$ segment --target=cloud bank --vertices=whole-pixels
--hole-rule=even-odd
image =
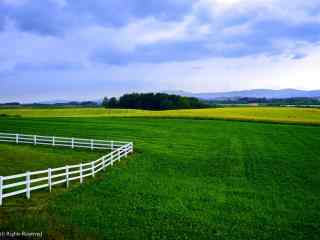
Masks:
[[[176,0],[151,1],[134,0],[130,1],[118,0],[0,0],[0,84],[0,101],[19,100],[26,101],[59,98],[75,99],[86,98],[98,98],[105,95],[115,95],[132,91],[152,91],[174,89],[180,89],[192,91],[214,91],[235,90],[249,88],[272,88],[291,87],[307,89],[320,88],[319,77],[316,64],[319,60],[320,22],[320,1],[280,0]]]

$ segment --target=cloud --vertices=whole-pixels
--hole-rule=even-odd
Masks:
[[[301,53],[298,53],[294,54],[291,58],[291,59],[298,60],[302,59],[308,56],[306,55],[308,54]]]
[[[8,87],[11,82],[32,81],[29,79],[45,79],[56,82],[56,75],[65,80],[58,83],[62,86],[76,77],[80,81],[92,81],[92,85],[84,83],[82,86],[98,89],[99,78],[116,85],[120,78],[119,89],[124,89],[123,83],[136,89],[141,88],[147,83],[151,87],[167,89],[166,84],[172,84],[172,87],[182,85],[187,65],[192,71],[188,78],[194,89],[200,90],[215,86],[232,87],[232,77],[238,78],[236,74],[231,76],[223,65],[236,64],[240,65],[248,59],[271,59],[261,63],[275,69],[274,63],[279,63],[279,59],[300,63],[310,61],[318,48],[320,40],[320,4],[318,0],[303,1],[299,0],[167,0],[160,1],[142,0],[91,0],[0,0],[0,76],[1,85],[5,80]],[[256,86],[259,81],[258,72],[248,70],[243,74],[248,79],[258,79],[250,81],[241,80],[243,86]],[[218,72],[227,76],[221,80],[227,83],[221,84],[216,81],[211,82],[205,77],[204,72],[211,77]],[[192,84],[191,79],[198,83],[200,78],[206,78],[206,84]],[[210,71],[206,66],[212,66],[215,61],[222,63]],[[145,80],[146,74],[160,83],[150,84],[150,79]],[[160,78],[170,78],[169,82],[160,80]],[[174,66],[181,69],[175,70],[168,65]],[[259,68],[261,74],[266,74],[263,70]],[[198,62],[205,62],[204,67]],[[138,65],[139,71],[134,70]],[[112,91],[117,92],[114,86]],[[315,77],[314,71],[311,79]],[[233,83],[236,87],[239,83]],[[45,85],[40,84],[44,89]]]
[[[152,17],[166,21],[176,20],[184,17],[186,12],[190,11],[192,8],[191,0],[138,1],[114,0],[94,0],[94,1],[80,0],[24,0],[20,1],[0,0],[0,9],[3,14],[12,21],[23,31],[33,32],[44,35],[60,35],[71,29],[84,27],[90,25],[98,25],[110,27],[117,27],[127,25],[128,23],[137,19]]]
[[[205,57],[210,55],[209,49],[200,42],[192,41],[194,42],[180,42],[175,44],[171,43],[154,44],[138,47],[132,51],[124,52],[114,51],[111,49],[101,49],[96,52],[92,57],[93,60],[102,63],[113,65],[127,65],[133,62],[136,63],[161,63],[165,62],[188,61],[193,60]]]
[[[120,28],[122,39],[130,39],[131,43],[137,43],[128,52],[111,50],[107,47],[98,49],[93,58],[111,64],[127,64],[137,62],[155,62],[178,61],[211,57],[221,57],[231,58],[262,54],[267,55],[281,55],[293,49],[292,45],[296,44],[296,48],[302,42],[309,44],[317,44],[320,40],[320,15],[316,12],[320,4],[314,1],[304,5],[298,1],[291,2],[289,7],[290,11],[283,10],[285,3],[273,0],[263,1],[228,1],[203,0],[194,2],[192,12],[178,21],[164,22],[155,18],[153,22],[145,19],[129,24],[125,27],[132,30],[124,31]],[[290,42],[290,49],[285,46],[278,47],[278,41],[285,41]]]
[[[158,42],[160,47],[151,52],[164,52],[173,51],[177,46],[177,53],[171,53],[178,56],[177,61],[181,58],[180,49],[185,46],[196,48],[197,43],[214,48],[209,51],[202,51],[204,59],[209,53],[213,56],[238,57],[257,54],[281,54],[282,51],[274,46],[274,42],[283,39],[289,39],[293,42],[298,41],[304,41],[308,43],[317,43],[320,39],[319,33],[320,25],[320,2],[311,0],[306,3],[296,0],[291,1],[267,0],[263,1],[259,0],[252,1],[244,0],[182,0],[160,1],[136,1],[113,0],[107,1],[97,0],[93,1],[79,0],[35,0],[13,1],[3,0],[0,4],[0,10],[5,13],[0,20],[0,29],[8,22],[12,23],[21,31],[47,36],[55,36],[63,38],[73,35],[84,34],[84,29],[89,30],[88,34],[94,29],[109,33],[110,40],[106,40],[105,45],[106,50],[98,49],[102,46],[93,46],[97,41],[93,40],[90,44],[92,49],[96,48],[103,52],[110,51],[118,55],[135,55],[131,53],[124,54],[123,50],[143,51]],[[195,53],[194,59],[200,58],[195,49],[186,48],[186,57],[190,59],[190,53]],[[115,42],[121,43],[123,49],[119,48]],[[167,57],[172,60],[172,56],[162,56],[163,60]],[[127,57],[130,61],[134,62],[134,57]],[[143,57],[136,60],[141,61]]]

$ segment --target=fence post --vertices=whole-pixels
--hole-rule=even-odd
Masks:
[[[2,201],[3,187],[3,178],[4,177],[0,176],[0,206],[2,206]]]
[[[48,171],[48,185],[50,193],[52,189],[52,182],[51,175],[52,177],[51,168],[49,168]]]
[[[95,177],[95,172],[94,168],[95,166],[94,162],[92,162],[92,176]]]
[[[80,183],[82,184],[83,183],[82,172],[82,163],[80,163]]]
[[[111,154],[111,166],[113,166],[113,156],[114,156],[112,151]]]
[[[30,199],[30,172],[26,172],[26,195],[27,199]]]
[[[38,144],[37,143],[37,137],[38,136],[34,135],[34,145]]]
[[[52,140],[52,146],[55,146],[55,137],[53,135]]]
[[[121,148],[119,148],[118,151],[118,156],[117,160],[120,161],[121,157],[120,158],[121,154]]]
[[[93,139],[91,139],[91,140],[91,149],[92,151],[94,146]]]
[[[111,141],[111,149],[113,152],[114,146],[114,141]]]
[[[16,142],[18,145],[19,141],[19,134],[16,134]]]
[[[105,165],[106,157],[104,155],[103,160],[103,165],[102,163],[103,167],[103,170],[105,170]]]
[[[68,189],[69,185],[69,167],[67,164],[66,169],[66,186]]]
[[[72,138],[72,150],[74,147],[74,138]]]
[[[129,150],[128,146],[128,144],[125,149],[125,158],[127,158],[128,154],[128,148]]]

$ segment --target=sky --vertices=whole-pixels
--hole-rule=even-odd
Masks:
[[[29,102],[58,99],[75,100],[84,100],[99,99],[105,96],[117,96],[129,92],[148,92],[181,90],[193,92],[214,92],[249,89],[266,88],[278,89],[285,88],[295,88],[307,90],[320,89],[320,0],[129,0],[0,0],[0,102],[18,101]]]

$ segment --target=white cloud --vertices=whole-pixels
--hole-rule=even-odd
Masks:
[[[212,18],[216,19],[238,15],[250,13],[254,13],[256,19],[251,19],[251,21],[255,20],[264,19],[277,19],[292,23],[293,24],[304,22],[309,22],[316,21],[320,22],[320,12],[316,13],[309,10],[316,9],[319,4],[319,0],[310,0],[306,1],[296,0],[200,0],[195,2],[194,7],[194,12],[201,11],[206,11],[210,13]]]
[[[162,21],[158,20],[153,17],[150,17],[134,21],[122,27],[114,28],[116,27],[90,26],[74,31],[73,31],[66,35],[65,39],[71,42],[73,41],[89,50],[107,48],[111,48],[121,52],[127,52],[134,51],[137,47],[164,42],[189,41],[203,38],[210,33],[210,27],[206,24],[200,22],[193,16],[187,16],[180,21]]]
[[[283,88],[314,89],[320,89],[320,74],[317,63],[320,62],[320,47],[312,47],[310,46],[300,50],[305,52],[309,56],[295,61],[286,55],[278,56],[251,56],[234,59],[214,58],[194,61],[157,64],[150,65],[148,64],[140,64],[126,67],[126,72],[144,80],[147,86],[151,86],[155,89],[159,90],[176,89],[197,92],[209,92],[237,90],[260,88],[268,88],[279,89]],[[146,87],[144,90],[151,90]]]
[[[178,40],[186,37],[188,28],[194,20],[192,17],[186,17],[183,21],[179,22],[162,22],[152,17],[136,22],[130,24],[124,28],[124,33],[128,36],[135,36],[137,43],[144,44],[150,44],[159,42],[164,41],[169,41]]]
[[[154,44],[165,41],[169,41],[191,40],[202,37],[209,33],[209,25],[200,23],[194,16],[186,16],[180,21],[160,21],[152,17],[150,17],[137,21],[131,23],[124,27],[120,29],[115,30],[115,32],[118,32],[119,37],[122,37],[128,39],[132,42],[134,42],[138,45]]]

